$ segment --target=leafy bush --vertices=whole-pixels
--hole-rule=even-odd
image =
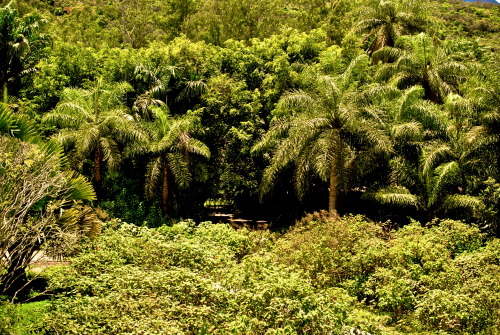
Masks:
[[[56,332],[85,334],[132,333],[152,333],[158,332],[175,333],[254,334],[339,333],[351,307],[351,298],[341,290],[318,291],[298,273],[290,272],[287,267],[269,262],[267,251],[274,237],[268,232],[235,231],[227,225],[203,223],[197,226],[188,221],[156,229],[116,223],[109,224],[100,239],[72,261],[70,267],[53,272],[50,276],[52,289],[61,292],[60,298],[52,302],[50,312],[44,322],[36,331],[49,333]]]
[[[425,227],[416,222],[398,230],[389,232],[383,226],[358,216],[349,216],[339,220],[332,220],[322,213],[311,215],[281,236],[263,231],[234,230],[227,225],[206,223],[196,224],[190,220],[153,229],[115,221],[107,223],[100,238],[88,244],[80,255],[71,260],[71,265],[50,271],[46,275],[57,298],[48,304],[45,317],[30,327],[37,333],[120,334],[364,334],[496,334],[500,325],[500,240],[487,238],[476,228],[452,220],[436,221]]]
[[[278,240],[273,251],[276,261],[299,268],[317,287],[325,287],[332,286],[356,277],[363,277],[372,272],[377,265],[383,261],[380,251],[384,244],[383,238],[384,234],[382,228],[374,223],[367,221],[360,216],[347,217],[339,221],[331,220],[323,213],[308,216],[286,234],[282,239]]]
[[[375,323],[363,324],[365,330],[371,327],[380,331],[380,326],[396,324],[402,329],[440,330],[451,333],[471,334],[476,333],[493,334],[499,325],[500,297],[498,285],[500,274],[497,239],[490,240],[477,228],[452,220],[435,221],[426,227],[414,222],[396,231],[387,232],[379,225],[359,217],[346,217],[338,222],[323,215],[315,215],[307,218],[277,241],[273,250],[273,261],[291,266],[297,271],[301,272],[317,287],[341,286],[366,306],[370,306],[388,318],[378,320],[378,326],[374,327]]]

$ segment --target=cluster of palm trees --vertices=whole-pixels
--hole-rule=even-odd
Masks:
[[[152,197],[157,186],[161,184],[161,208],[164,215],[168,212],[169,178],[173,177],[179,186],[188,186],[191,177],[188,158],[189,153],[209,158],[210,152],[207,146],[192,136],[199,125],[199,119],[194,116],[172,117],[164,103],[158,103],[161,107],[148,108],[148,120],[141,123],[129,113],[124,104],[123,97],[132,88],[127,82],[104,86],[102,79],[98,79],[91,90],[69,88],[64,91],[61,100],[53,111],[44,115],[43,122],[58,126],[61,130],[56,133],[56,138],[72,156],[76,168],[80,168],[84,160],[91,159],[93,168],[93,184],[98,196],[102,196],[103,167],[112,170],[118,168],[124,154],[140,159],[148,159],[145,187],[147,194]],[[139,99],[146,99],[143,95]]]
[[[65,88],[56,107],[43,115],[42,123],[56,127],[54,137],[63,147],[73,168],[82,172],[82,166],[91,166],[94,189],[101,200],[104,196],[103,179],[105,171],[117,169],[124,158],[145,163],[144,191],[151,198],[158,191],[162,213],[168,214],[172,184],[184,187],[193,179],[191,153],[209,159],[209,147],[199,140],[203,122],[220,123],[213,111],[202,113],[204,107],[246,110],[238,102],[220,107],[216,102],[211,106],[207,95],[218,89],[210,86],[213,77],[247,80],[254,77],[256,83],[241,85],[246,89],[266,90],[264,82],[277,98],[265,101],[260,91],[252,97],[262,109],[262,121],[270,111],[269,124],[254,126],[267,132],[251,146],[254,157],[265,157],[267,166],[262,173],[261,194],[262,198],[293,172],[293,182],[299,198],[305,198],[309,188],[317,189],[318,183],[328,190],[328,210],[335,217],[342,213],[342,200],[354,190],[363,193],[363,199],[394,208],[410,208],[429,220],[436,216],[457,214],[482,220],[487,206],[481,196],[486,179],[499,177],[499,103],[500,98],[498,56],[491,56],[486,66],[473,62],[466,63],[444,44],[433,37],[426,5],[410,1],[373,1],[365,9],[366,17],[353,26],[353,32],[363,33],[365,51],[356,50],[358,56],[330,55],[334,65],[322,66],[320,57],[297,61],[291,59],[286,46],[282,46],[280,63],[286,63],[279,75],[288,70],[285,81],[270,87],[281,79],[264,80],[267,68],[247,54],[233,61],[220,49],[210,46],[222,63],[202,73],[179,67],[175,61],[165,65],[154,56],[135,66],[131,85],[123,82],[108,83],[98,78],[91,88]],[[7,85],[13,76],[20,79],[33,65],[22,46],[27,45],[33,50],[47,40],[32,19],[0,20],[9,35],[2,45],[8,58],[0,79]],[[6,17],[17,17],[7,6],[1,13]],[[214,155],[222,156],[214,144],[217,140],[209,139]],[[14,76],[15,62],[22,64],[22,71]],[[252,72],[232,76],[235,71],[245,72],[247,68]],[[211,136],[218,136],[219,132],[212,130]],[[253,122],[236,120],[240,124]],[[252,169],[259,165],[251,161]],[[323,57],[329,51],[321,50]],[[426,28],[430,33],[420,32]]]
[[[366,54],[354,59],[342,74],[333,77],[313,72],[314,79],[307,89],[290,91],[282,96],[277,105],[269,131],[254,148],[255,152],[268,150],[271,154],[269,164],[264,173],[262,193],[267,193],[281,172],[293,165],[294,171],[293,179],[299,197],[303,197],[305,188],[312,173],[329,185],[329,212],[334,217],[338,215],[338,194],[361,189],[365,200],[388,206],[393,210],[405,208],[421,214],[422,220],[429,221],[438,216],[450,215],[485,222],[498,221],[497,217],[486,217],[484,197],[479,196],[487,178],[499,178],[499,81],[499,58],[495,55],[486,66],[467,66],[453,59],[445,49],[437,46],[427,34],[421,33],[413,36],[403,35],[396,39],[393,46],[387,45],[372,51],[372,59],[379,62],[372,80],[364,82],[360,74],[370,72]],[[362,179],[378,167],[385,167],[385,173],[370,180]],[[383,42],[377,42],[378,34],[373,42],[382,46]]]

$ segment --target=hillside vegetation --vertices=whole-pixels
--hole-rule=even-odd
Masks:
[[[495,334],[499,332],[498,247],[500,199],[500,6],[447,1],[307,0],[66,0],[6,2],[0,0],[0,259],[1,333],[46,333],[289,334],[361,333],[366,334]],[[60,269],[32,264],[40,256],[68,260]],[[222,216],[233,223],[250,222],[247,228],[236,230],[224,224],[204,222]]]
[[[44,275],[50,279],[49,292],[57,292],[56,299],[43,304],[32,303],[40,316],[26,329],[37,334],[158,334],[409,334],[496,334],[499,329],[500,292],[498,285],[500,270],[499,239],[488,238],[477,229],[452,220],[436,221],[426,227],[415,222],[396,232],[359,217],[346,217],[338,222],[319,215],[307,217],[293,229],[281,236],[262,231],[235,230],[224,224],[181,222],[170,227],[151,229],[114,221],[107,224],[99,239],[85,246],[76,258],[71,259],[71,265],[52,269]],[[9,320],[15,320],[15,311],[10,309],[0,316],[5,331],[9,332]]]

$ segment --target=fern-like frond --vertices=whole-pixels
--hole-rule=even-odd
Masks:
[[[423,140],[423,129],[422,125],[418,122],[412,121],[414,122],[409,122],[401,124],[394,125],[391,130],[391,134],[393,139],[398,142],[402,143],[406,143],[419,142]]]
[[[284,96],[277,102],[276,108],[273,112],[274,116],[281,116],[288,115],[292,110],[292,114],[302,111],[306,111],[314,108],[315,99],[309,94],[305,92],[300,90],[296,90],[284,94]]]
[[[432,177],[429,176],[427,180],[427,190],[429,205],[429,207],[433,205],[443,193],[443,190],[447,187],[456,183],[459,176],[460,171],[460,167],[456,161],[450,161],[452,162],[445,163],[439,166],[435,169],[435,175]]]
[[[436,143],[431,146],[427,146],[424,151],[421,162],[422,170],[423,175],[428,176],[430,175],[432,170],[439,165],[449,160],[454,158],[453,150],[448,144],[444,143]]]
[[[446,211],[451,211],[459,209],[466,209],[470,213],[472,217],[478,218],[484,210],[486,206],[482,200],[478,197],[462,194],[456,194],[452,195],[446,196],[441,206],[442,209]]]
[[[146,194],[150,199],[154,196],[157,185],[161,177],[163,168],[165,163],[164,159],[161,157],[156,157],[148,162],[146,169],[146,175],[145,188]]]
[[[421,206],[420,200],[418,196],[411,194],[409,190],[404,187],[398,187],[394,186],[376,191],[368,191],[363,194],[363,198],[369,200],[379,203],[383,205],[388,205],[396,207],[407,207],[420,208]]]
[[[112,138],[106,137],[101,137],[99,143],[101,149],[102,155],[102,159],[106,164],[110,170],[117,170],[121,161],[121,155],[118,149],[118,145]]]
[[[209,159],[211,155],[210,150],[204,143],[199,140],[190,137],[188,140],[187,146],[187,150],[192,153],[199,155],[208,159]]]
[[[182,154],[178,153],[168,153],[167,156],[168,166],[175,180],[177,185],[178,185],[182,188],[187,188],[191,181],[191,174],[189,170],[189,165],[185,158]]]

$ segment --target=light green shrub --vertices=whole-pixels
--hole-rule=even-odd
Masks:
[[[388,232],[382,226],[358,216],[332,220],[322,214],[312,215],[282,235],[233,229],[226,225],[205,223],[197,225],[191,221],[153,229],[115,222],[107,225],[99,239],[91,243],[66,267],[49,271],[50,288],[60,294],[51,304],[45,318],[31,327],[38,333],[115,334],[346,334],[354,332],[365,334],[496,334],[500,326],[500,240],[487,238],[476,228],[452,220],[436,221],[426,228],[415,222],[396,231]]]

